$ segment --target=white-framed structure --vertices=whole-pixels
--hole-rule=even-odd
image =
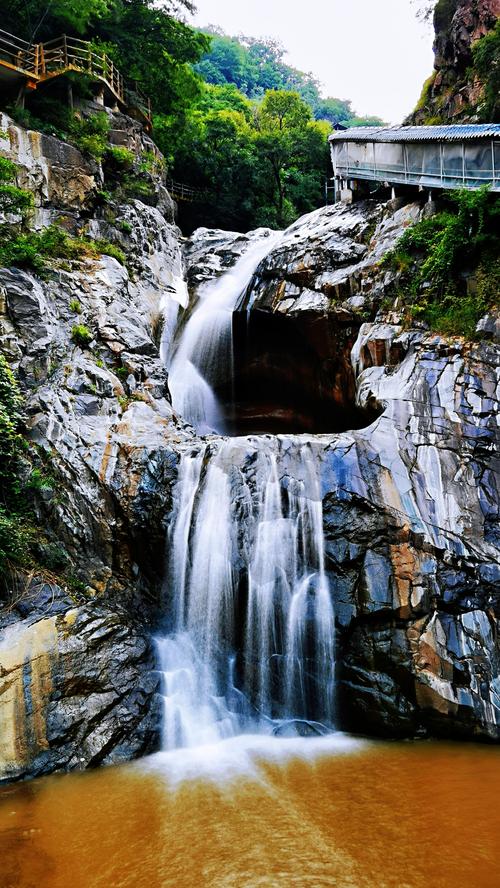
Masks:
[[[392,185],[403,184],[429,189],[477,188],[487,184],[494,192],[500,192],[500,124],[472,124],[468,125],[370,127],[359,127],[335,132],[329,137],[336,193],[349,188],[349,183],[362,180]]]

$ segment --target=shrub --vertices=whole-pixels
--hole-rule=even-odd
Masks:
[[[452,20],[457,8],[457,0],[438,0],[434,12],[434,25],[436,33],[448,31],[451,25]]]
[[[124,265],[127,257],[119,247],[104,240],[95,241],[89,238],[71,236],[57,225],[52,225],[40,232],[26,232],[18,231],[12,226],[6,226],[0,227],[0,267],[7,267],[12,266],[29,268],[39,273],[43,272],[46,267],[46,259],[73,260],[80,260],[86,258],[97,258],[102,254],[110,255]],[[70,303],[70,308],[79,314],[81,309],[76,299]]]
[[[479,318],[497,298],[500,273],[498,254],[498,221],[500,217],[500,206],[489,194],[487,187],[474,191],[458,191],[449,197],[449,209],[429,218],[421,220],[406,230],[393,250],[382,259],[400,273],[401,294],[406,304],[409,318],[419,318],[429,324],[431,328],[445,333],[472,336]],[[477,282],[472,292],[467,291],[466,278],[475,267]]]
[[[135,161],[135,157],[134,153],[125,147],[115,146],[108,146],[106,152],[106,156],[112,163],[112,164],[120,169],[130,169],[133,165]]]
[[[108,140],[110,125],[109,118],[105,112],[98,112],[80,120],[80,118],[74,117],[71,123],[70,134],[75,145],[84,153],[89,155],[99,162],[106,153],[108,146]]]
[[[82,311],[82,307],[80,303],[77,299],[72,299],[69,304],[69,309],[77,314],[80,314]]]
[[[14,184],[16,175],[16,167],[14,163],[6,158],[0,157],[0,212],[19,214],[23,216],[33,207],[33,196],[28,192],[19,188]]]
[[[135,198],[139,199],[144,198],[149,199],[155,194],[155,188],[153,183],[134,173],[126,173],[122,178],[116,194],[124,198]]]
[[[83,348],[87,347],[93,338],[91,331],[83,324],[77,324],[73,326],[71,332],[71,336],[75,344]]]
[[[0,231],[0,266],[28,267],[40,273],[45,269],[45,258],[72,259],[78,259],[85,255],[93,255],[89,244],[78,238],[73,238],[57,225],[53,225],[39,232],[18,232],[10,226],[4,230]]]
[[[0,466],[0,485],[3,478],[8,477],[10,472],[9,462],[15,455],[19,445],[19,430],[22,420],[22,398],[18,384],[4,356],[0,354],[0,455],[1,459]]]
[[[35,536],[35,531],[31,524],[27,523],[23,515],[11,514],[0,504],[0,571],[4,570],[10,561],[27,566],[32,561],[30,548]]]
[[[117,224],[118,229],[124,233],[125,234],[131,234],[133,230],[132,226],[128,221],[124,220],[120,220]]]
[[[91,242],[99,253],[110,256],[116,259],[120,264],[125,265],[126,261],[126,257],[123,251],[117,246],[109,241],[101,240],[96,240],[98,241]]]

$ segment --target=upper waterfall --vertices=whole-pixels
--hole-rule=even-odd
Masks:
[[[193,425],[199,434],[226,433],[224,417],[214,390],[218,383],[232,381],[233,370],[232,316],[239,298],[248,285],[258,265],[279,237],[279,233],[272,233],[265,228],[230,271],[206,286],[200,294],[200,299],[176,343],[169,369],[169,384],[174,408],[187,421]]]

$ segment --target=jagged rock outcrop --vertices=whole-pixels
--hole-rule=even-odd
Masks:
[[[42,530],[40,548],[55,548],[69,580],[55,583],[40,596],[28,582],[8,591],[0,617],[0,771],[11,778],[133,757],[151,748],[158,736],[156,680],[149,624],[154,615],[163,573],[164,531],[177,459],[175,445],[190,435],[172,413],[166,373],[159,351],[162,329],[163,304],[169,292],[177,293],[183,272],[178,229],[171,223],[171,204],[164,211],[132,199],[125,204],[114,204],[114,216],[97,214],[87,222],[87,234],[119,244],[127,256],[127,266],[109,256],[79,261],[53,261],[43,277],[13,268],[0,270],[0,348],[19,377],[26,400],[26,422],[32,457],[44,477],[40,491],[34,493],[35,509]],[[41,214],[38,222],[48,223],[67,207],[80,225],[82,208],[90,205],[98,171],[91,174],[83,157],[72,146],[24,131],[8,122],[10,149],[0,149],[21,163],[20,183],[33,189]],[[79,325],[88,331],[87,342],[74,334]]]
[[[406,122],[416,124],[474,122],[486,120],[492,115],[485,112],[484,82],[474,66],[472,48],[477,41],[492,32],[500,16],[500,0],[438,0],[434,14],[435,39],[434,44],[434,73],[425,85],[420,101],[416,109]]]
[[[154,746],[160,723],[160,697],[156,693],[159,682],[151,639],[134,624],[129,610],[100,601],[77,605],[58,585],[36,578],[3,616],[4,627],[0,644],[0,763],[0,782],[27,775],[33,776],[57,770],[71,770],[126,760],[149,752]]]

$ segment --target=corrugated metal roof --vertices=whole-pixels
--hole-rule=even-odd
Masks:
[[[330,141],[343,141],[396,142],[410,141],[414,142],[423,141],[460,141],[469,139],[492,138],[500,138],[500,124],[465,124],[461,125],[417,126],[371,127],[352,127],[344,131],[335,132],[330,135]]]

